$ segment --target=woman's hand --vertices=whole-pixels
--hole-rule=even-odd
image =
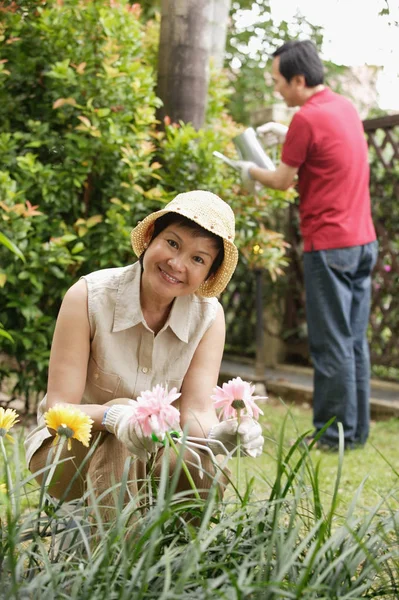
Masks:
[[[113,433],[120,442],[124,444],[131,454],[135,455],[144,462],[146,462],[150,454],[156,451],[156,443],[147,437],[143,436],[141,429],[136,420],[134,412],[134,405],[131,404],[127,405],[122,405],[116,404],[107,409],[104,415],[103,424],[108,432]]]
[[[261,455],[263,450],[264,439],[262,435],[262,429],[258,422],[248,416],[244,416],[239,420],[236,418],[223,421],[212,427],[208,435],[208,445],[215,454],[222,454],[223,450],[222,446],[216,442],[221,442],[229,452],[235,450],[238,441],[237,437],[239,436],[240,448],[244,454],[255,458]]]

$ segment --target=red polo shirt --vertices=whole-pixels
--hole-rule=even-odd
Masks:
[[[347,247],[366,244],[375,240],[376,236],[371,216],[369,181],[368,150],[362,123],[354,106],[345,98],[326,88],[311,97],[293,117],[283,148],[282,161],[287,165],[298,168],[298,189],[300,197],[300,223],[305,251]]]

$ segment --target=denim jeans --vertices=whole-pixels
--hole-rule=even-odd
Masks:
[[[369,433],[370,362],[367,335],[371,295],[371,273],[377,259],[378,247],[377,241],[367,245],[308,252],[304,253],[304,272],[306,296],[306,309],[310,350],[314,369],[313,421],[316,432],[320,430],[332,416],[337,418],[324,434],[321,441],[331,446],[338,446],[338,421],[343,424],[346,448],[365,443]]]

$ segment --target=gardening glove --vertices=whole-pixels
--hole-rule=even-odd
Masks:
[[[152,452],[155,452],[157,447],[155,442],[150,438],[143,436],[141,429],[135,418],[135,411],[133,401],[128,405],[120,405],[116,404],[107,409],[104,416],[103,423],[107,431],[114,434],[118,440],[124,444],[130,453],[136,456],[145,463]]]
[[[288,129],[288,127],[282,124],[275,122],[269,122],[259,126],[256,130],[257,134],[262,136],[262,141],[265,146],[272,146],[284,143]]]
[[[244,161],[240,160],[235,163],[240,170],[240,173],[243,187],[250,193],[254,193],[255,189],[255,180],[251,176],[249,170],[253,167],[257,167],[256,163],[249,161]]]
[[[233,457],[236,453],[237,439],[239,435],[240,447],[243,454],[256,458],[262,454],[264,439],[262,435],[262,429],[258,422],[248,416],[244,416],[239,419],[235,418],[223,421],[212,427],[208,435],[208,445],[215,455],[224,453],[222,446],[216,442],[221,442],[229,453],[234,450]]]

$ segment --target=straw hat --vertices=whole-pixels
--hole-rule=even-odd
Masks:
[[[161,216],[172,212],[190,219],[208,231],[222,237],[224,246],[224,259],[217,271],[201,284],[196,293],[204,297],[211,297],[219,295],[225,288],[230,280],[236,267],[238,258],[238,251],[234,244],[235,230],[235,223],[234,214],[229,205],[216,195],[208,191],[196,190],[179,194],[169,203],[164,208],[149,215],[134,228],[131,233],[131,243],[135,253],[139,258],[146,248],[145,243],[148,239],[147,232],[150,226]]]

